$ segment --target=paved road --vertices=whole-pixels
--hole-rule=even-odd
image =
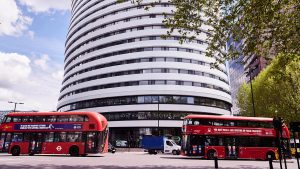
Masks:
[[[114,168],[123,169],[158,169],[162,168],[167,169],[214,169],[214,161],[210,160],[204,160],[187,158],[182,156],[177,156],[161,154],[157,155],[149,155],[143,152],[119,152],[114,154],[110,154],[96,155],[84,157],[73,157],[58,155],[46,155],[24,156],[20,156],[14,157],[10,155],[6,154],[0,154],[0,169],[12,169],[16,168],[21,169],[41,169],[39,168],[48,169],[116,169]],[[226,169],[269,169],[269,165],[267,161],[223,160],[219,160],[219,168]],[[289,160],[288,169],[297,169],[297,162],[294,160]],[[279,169],[279,163],[274,161],[274,169]]]

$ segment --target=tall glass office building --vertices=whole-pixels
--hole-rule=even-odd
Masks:
[[[65,45],[65,72],[58,104],[57,111],[93,111],[101,113],[108,119],[110,130],[110,140],[118,146],[125,146],[138,147],[141,135],[158,133],[166,135],[179,136],[181,131],[182,119],[185,115],[192,113],[201,114],[230,115],[231,99],[227,72],[225,65],[221,65],[219,69],[211,69],[210,64],[214,60],[205,56],[206,45],[205,40],[207,33],[205,27],[201,28],[202,33],[194,41],[180,45],[178,41],[180,34],[175,34],[166,40],[160,37],[165,34],[168,29],[161,23],[164,18],[163,12],[172,15],[171,10],[175,8],[165,0],[148,10],[144,10],[144,5],[138,6],[128,0],[122,3],[118,3],[114,0],[72,0],[72,15]],[[145,4],[151,1],[145,0]]]

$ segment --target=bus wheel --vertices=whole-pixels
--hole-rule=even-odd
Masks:
[[[82,154],[79,156],[85,157],[88,155],[86,154]]]
[[[209,150],[207,153],[207,159],[211,160],[214,159],[215,151],[216,150]]]
[[[35,153],[31,152],[30,151],[29,156],[34,156],[34,154]]]
[[[273,152],[270,152],[266,153],[266,160],[268,160],[268,156],[270,155],[272,160],[275,160],[275,153]]]
[[[79,148],[76,146],[71,146],[69,150],[70,157],[71,156],[79,156]]]
[[[12,155],[13,156],[19,156],[20,154],[20,147],[19,146],[15,146],[11,149]]]

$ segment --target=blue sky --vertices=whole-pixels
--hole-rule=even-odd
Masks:
[[[56,110],[57,101],[63,75],[64,45],[70,18],[70,0],[1,0],[0,3],[0,110],[9,110],[13,108],[13,104],[9,104],[8,101],[23,102],[23,105],[18,105],[16,109],[23,110],[30,110],[49,111]]]

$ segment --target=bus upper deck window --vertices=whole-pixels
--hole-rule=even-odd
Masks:
[[[194,121],[194,125],[199,125],[200,124],[199,121]]]
[[[35,117],[34,121],[37,122],[45,122],[46,121],[46,117],[44,116],[35,116]]]
[[[84,119],[85,122],[88,122],[89,120],[88,116],[85,116]]]
[[[30,118],[28,116],[24,116],[23,118],[22,116],[22,122],[28,122],[28,118]]]
[[[47,116],[46,118],[46,122],[56,122],[56,116]]]
[[[5,121],[6,123],[11,122],[11,117],[6,117]]]
[[[19,117],[13,117],[12,120],[14,122],[21,122],[21,119],[23,118]]]
[[[82,116],[77,115],[73,115],[69,117],[69,122],[80,122],[85,121],[83,119],[85,118]]]
[[[69,119],[68,116],[58,116],[57,118],[57,122],[68,122]]]

